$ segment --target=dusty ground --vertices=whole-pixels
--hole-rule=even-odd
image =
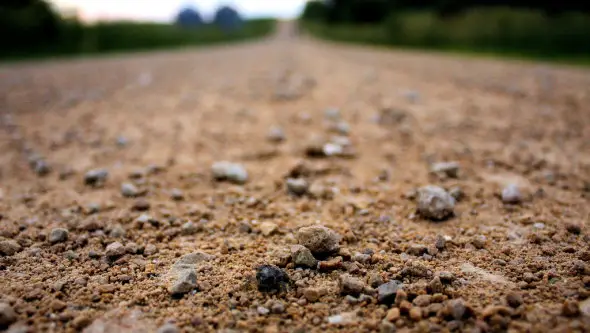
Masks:
[[[539,65],[337,46],[287,36],[285,31],[267,41],[205,49],[1,66],[0,71],[0,152],[0,318],[12,331],[57,332],[151,332],[169,321],[181,331],[254,332],[376,331],[561,332],[590,331],[590,250],[590,74],[589,70]],[[340,251],[323,260],[343,257],[343,264],[326,270],[294,268],[287,257],[298,228],[315,224],[327,226],[342,236]],[[461,188],[465,197],[456,204],[454,217],[439,223],[417,216],[413,190],[426,184]],[[310,158],[303,152],[314,135],[333,136],[325,109],[336,107],[349,126],[354,156]],[[198,265],[196,289],[178,298],[169,295],[167,275],[180,256],[200,250],[216,257]],[[263,264],[280,264],[292,280],[279,292],[259,292],[256,287],[256,266]],[[244,164],[250,176],[245,186],[212,180],[211,163],[222,160]],[[312,194],[295,197],[286,192],[284,179],[303,160],[302,176],[314,185]],[[395,304],[380,304],[372,287],[394,279],[404,283]],[[361,297],[340,294],[339,277],[346,272],[366,284]],[[461,165],[457,179],[429,174],[430,162],[457,161]],[[499,194],[508,183],[519,185],[524,202],[514,205],[503,204]],[[102,167],[110,172],[102,187],[84,185],[85,172]],[[28,164],[35,153],[52,168],[50,173],[41,177]],[[270,142],[266,135],[272,126],[282,126],[287,139],[281,143]],[[51,244],[48,239],[52,228],[68,229],[67,240]],[[135,183],[139,198],[122,197],[121,183]],[[119,241],[126,250],[108,259],[105,247]],[[173,201],[170,192],[176,188],[183,192],[185,200]],[[136,211],[138,200],[150,203],[147,212]],[[353,262],[355,252],[368,253],[370,259]],[[144,213],[153,219],[146,223],[136,221]],[[435,248],[437,240],[446,237],[445,247]],[[182,226],[193,220],[194,231]],[[260,232],[270,226],[270,235]]]

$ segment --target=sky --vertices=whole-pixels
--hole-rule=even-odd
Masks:
[[[221,5],[230,5],[235,8],[245,17],[252,17],[271,16],[281,18],[293,18],[299,15],[307,0],[48,0],[60,9],[76,9],[81,19],[88,21],[115,19],[127,19],[164,22],[171,21],[182,7],[191,6],[195,8],[206,18],[211,17],[215,10]]]

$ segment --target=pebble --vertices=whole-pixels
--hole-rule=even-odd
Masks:
[[[457,202],[463,200],[464,197],[465,199],[465,194],[463,190],[460,187],[456,186],[454,187],[452,187],[449,191],[449,193]]]
[[[566,223],[565,227],[568,232],[572,234],[578,235],[581,233],[582,229],[581,225],[576,223],[571,222],[567,222],[569,223]]]
[[[172,283],[169,285],[168,290],[169,294],[174,295],[179,295],[187,293],[191,291],[196,288],[197,284],[197,277],[195,269],[186,267],[180,267],[175,265],[173,269],[176,276]]]
[[[357,312],[346,312],[336,315],[335,315],[328,317],[328,322],[329,324],[338,325],[353,325],[358,323],[358,317],[356,313]]]
[[[11,325],[13,323],[17,321],[17,315],[13,308],[8,304],[4,303],[0,303],[0,328],[7,327]]]
[[[263,222],[259,225],[259,228],[261,232],[264,236],[269,236],[276,232],[278,230],[278,226],[274,223],[267,221]]]
[[[441,282],[446,283],[448,284],[453,282],[455,279],[455,277],[453,273],[446,271],[441,271],[438,275],[439,279],[440,277]]]
[[[312,302],[316,302],[322,296],[319,289],[317,288],[307,288],[303,290],[303,295],[307,301]]]
[[[308,227],[303,227],[298,230],[296,236],[298,243],[306,247],[314,254],[325,254],[338,251],[340,247],[339,243],[342,237],[334,231],[324,226],[312,226]]]
[[[86,185],[95,186],[100,185],[105,182],[108,175],[108,171],[105,169],[95,169],[88,171],[84,176],[84,181]]]
[[[423,217],[435,221],[439,221],[444,220],[454,215],[455,199],[447,192],[442,188],[437,186],[429,185],[421,188],[419,190],[417,209],[418,213]]]
[[[171,323],[168,323],[163,325],[157,329],[157,333],[179,333],[180,331],[175,325]]]
[[[290,194],[294,195],[299,196],[303,195],[307,193],[309,189],[309,184],[305,179],[299,178],[288,178],[286,181],[287,189]]]
[[[372,272],[374,273],[370,273],[369,276],[368,282],[371,287],[376,288],[384,283],[382,276],[378,273],[376,272]]]
[[[487,239],[484,235],[478,235],[473,238],[471,242],[475,248],[479,249],[483,249],[486,245]]]
[[[414,321],[420,321],[422,318],[422,309],[418,307],[412,307],[409,312],[409,317]]]
[[[262,315],[266,315],[270,313],[270,310],[267,308],[262,306],[258,306],[257,309],[258,314]]]
[[[441,235],[437,235],[436,238],[435,243],[435,247],[440,251],[444,250],[446,246],[446,241],[445,237]]]
[[[406,253],[407,253],[414,256],[420,256],[425,253],[427,253],[428,248],[427,247],[426,245],[420,244],[411,244],[407,250],[406,249]]]
[[[118,136],[116,139],[116,145],[122,148],[128,145],[129,141],[126,137],[122,136]]]
[[[386,317],[386,319],[391,322],[394,322],[398,320],[401,316],[400,309],[398,308],[392,308],[387,312]]]
[[[130,183],[123,183],[121,186],[120,190],[122,195],[125,197],[131,198],[132,197],[136,197],[139,193],[139,191],[136,186]]]
[[[201,230],[200,226],[196,225],[194,222],[190,221],[184,223],[181,228],[182,234],[187,235],[191,235],[196,233]]]
[[[132,209],[136,211],[144,211],[149,210],[151,205],[150,206],[150,202],[145,199],[142,198],[135,201],[132,206]]]
[[[286,140],[286,136],[282,128],[281,128],[277,126],[272,126],[274,127],[271,127],[267,135],[267,139],[271,142],[275,142],[276,143],[282,142]]]
[[[357,252],[355,252],[351,258],[352,261],[362,263],[366,263],[371,259],[371,255]]]
[[[515,184],[508,184],[502,191],[501,198],[502,196],[502,202],[506,204],[517,204],[522,202],[522,196],[520,191],[517,185]]]
[[[412,302],[415,306],[422,307],[426,307],[431,304],[431,300],[432,296],[430,295],[424,294],[426,295],[418,295]]]
[[[396,280],[392,280],[379,286],[377,289],[377,298],[379,303],[392,304],[395,299],[396,294],[398,289],[402,288],[402,283]]]
[[[518,308],[524,301],[522,296],[520,293],[512,292],[506,295],[506,301],[508,305],[514,308]]]
[[[291,248],[291,256],[293,263],[297,266],[301,266],[311,268],[317,268],[318,261],[314,257],[311,252],[307,247],[300,245],[292,245]]]
[[[54,228],[56,229],[52,229],[48,237],[49,243],[54,244],[59,243],[67,241],[68,237],[68,232],[66,229],[62,228]]]
[[[585,300],[580,302],[579,305],[579,309],[581,314],[587,317],[590,317],[590,298],[588,298]]]
[[[107,257],[112,259],[117,258],[125,254],[126,250],[124,246],[119,242],[113,242],[106,247],[106,251],[105,254]]]
[[[344,295],[351,295],[355,296],[359,295],[363,291],[365,287],[365,283],[359,279],[352,276],[348,274],[342,274],[339,278],[340,293]]]
[[[9,256],[13,255],[18,252],[20,252],[22,248],[19,243],[13,240],[3,240],[5,241],[0,241],[0,254],[5,256]]]
[[[336,108],[329,108],[324,111],[324,115],[326,118],[335,120],[340,118],[340,110]]]
[[[263,265],[257,268],[256,277],[258,285],[258,289],[261,291],[265,291],[280,290],[288,283],[289,279],[287,273],[279,268],[273,265]]]
[[[185,199],[183,192],[179,189],[175,188],[171,190],[170,195],[173,201],[181,201]]]
[[[458,162],[438,162],[431,165],[431,172],[435,174],[440,175],[451,178],[457,178],[460,168],[460,166]]]
[[[237,184],[244,184],[248,179],[248,174],[245,168],[241,164],[226,162],[228,161],[223,161],[219,162],[215,162],[211,168],[214,179],[218,181],[228,181]]]
[[[324,261],[320,261],[317,266],[320,271],[329,271],[339,269],[343,266],[343,258],[339,256],[339,257]]]
[[[281,301],[275,301],[271,306],[271,312],[275,314],[280,314],[285,312],[285,304]]]
[[[350,126],[347,122],[343,121],[340,121],[335,124],[334,125],[333,130],[342,135],[348,135],[350,132]]]
[[[43,159],[39,159],[34,162],[33,169],[36,174],[41,177],[48,175],[51,172],[51,168],[48,163],[44,160]]]
[[[567,317],[574,317],[579,315],[580,313],[579,303],[576,301],[571,300],[567,300],[563,303],[562,308],[562,314]]]
[[[156,253],[157,253],[157,248],[156,246],[152,244],[148,244],[145,248],[143,253],[145,254],[143,255],[152,255]]]

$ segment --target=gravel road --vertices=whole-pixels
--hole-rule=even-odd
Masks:
[[[0,328],[13,332],[396,332],[580,332],[590,330],[590,70],[571,67],[337,45],[292,35],[290,25],[281,25],[277,33],[265,40],[206,48],[2,65],[0,73]]]

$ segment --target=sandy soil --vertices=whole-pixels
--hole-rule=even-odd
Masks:
[[[7,65],[0,68],[0,325],[12,332],[236,332],[438,332],[590,332],[590,229],[590,71],[583,69],[334,45],[291,36],[285,28],[269,40],[204,49]],[[319,257],[321,269],[295,267],[290,256],[299,228],[314,225],[326,226],[340,235],[339,250]],[[416,189],[428,184],[443,187],[458,198],[451,218],[437,223],[416,213]],[[196,284],[179,296],[168,292],[175,279],[175,263],[184,255],[200,251],[212,255],[189,266],[196,274]],[[244,165],[249,179],[244,185],[213,180],[211,164],[225,160]],[[257,289],[256,268],[264,264],[278,265],[290,279],[270,293]],[[321,136],[343,145],[348,137],[345,156],[307,157],[306,149]],[[286,177],[302,177],[312,185],[308,193],[297,197],[286,191]],[[393,301],[379,302],[378,286],[394,279],[402,284]],[[430,173],[431,163],[454,161],[460,165],[457,176]],[[101,168],[108,170],[107,180],[95,187],[85,184],[85,172]],[[517,204],[503,203],[501,193],[507,184],[517,185],[523,199]],[[273,126],[282,127],[286,140],[274,143],[267,136]],[[122,195],[122,183],[134,184],[132,198]]]

